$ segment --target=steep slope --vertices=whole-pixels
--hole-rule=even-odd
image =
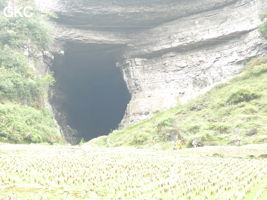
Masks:
[[[23,143],[43,143],[41,142],[52,143],[61,142],[62,138],[60,134],[52,113],[49,108],[48,97],[48,88],[53,82],[53,78],[49,73],[43,61],[44,52],[47,52],[52,43],[52,40],[46,19],[36,10],[33,17],[29,18],[15,17],[7,18],[2,12],[3,8],[7,5],[7,1],[0,1],[0,142]],[[16,1],[17,6],[26,3],[23,1]]]
[[[267,103],[267,56],[262,58],[254,59],[248,63],[246,68],[240,75],[225,83],[220,84],[208,92],[184,105],[179,105],[172,109],[161,113],[155,113],[155,117],[141,123],[121,131],[116,131],[106,137],[99,138],[92,141],[91,144],[110,146],[128,146],[143,147],[172,148],[173,143],[179,140],[184,140],[186,146],[192,146],[192,140],[196,140],[202,145],[220,145],[235,144],[236,137],[241,137],[241,144],[258,143],[267,143]]]

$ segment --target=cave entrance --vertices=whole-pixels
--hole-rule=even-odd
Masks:
[[[123,46],[118,45],[74,44],[65,44],[65,51],[64,55],[59,55],[55,56],[54,64],[52,69],[56,79],[56,83],[53,100],[52,104],[56,110],[56,118],[64,133],[66,140],[71,143],[76,143],[83,138],[86,142],[94,138],[108,134],[113,130],[117,129],[125,113],[126,107],[130,100],[130,96],[121,71],[116,65],[119,57],[122,53]],[[79,140],[75,142],[72,136],[74,135]]]

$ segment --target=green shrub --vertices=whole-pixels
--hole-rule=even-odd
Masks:
[[[37,104],[41,104],[40,99],[42,99],[45,94],[47,86],[53,84],[53,79],[50,74],[49,76],[48,74],[40,77],[34,76],[34,74],[27,73],[23,74],[23,73],[16,72],[17,70],[6,69],[5,67],[0,67],[0,102],[4,100],[14,101],[18,101],[25,104],[30,105]]]
[[[252,70],[248,71],[249,76],[259,76],[265,73],[267,73],[267,64],[264,64],[260,65],[256,67]]]
[[[28,58],[22,54],[22,48],[28,48],[32,50],[37,48],[37,51],[48,49],[52,42],[52,38],[49,29],[41,15],[37,12],[34,12],[34,17],[28,18],[7,18],[0,15],[0,102],[7,101],[18,102],[29,105],[41,107],[47,87],[53,83],[53,79],[51,75],[38,76],[29,66]],[[23,1],[16,1],[16,3],[26,3]],[[6,1],[1,1],[0,3],[4,3]]]
[[[8,45],[8,46],[16,48],[27,47],[32,46],[30,47],[35,47],[39,50],[48,50],[51,45],[53,41],[50,32],[51,28],[42,16],[36,10],[33,17],[29,18],[24,18],[20,17],[16,18],[7,18],[0,15],[0,46]]]
[[[189,139],[191,140],[187,141],[186,146],[186,148],[192,148],[193,147],[192,143],[193,139]]]
[[[267,56],[260,56],[262,57],[257,57],[250,60],[249,61],[246,65],[249,67],[258,67],[258,66],[263,64],[267,64]]]
[[[55,143],[63,141],[60,134],[58,131],[52,116],[47,110],[41,110],[35,109],[31,107],[13,104],[0,104],[0,141],[16,143]]]
[[[267,37],[267,21],[264,22],[264,23],[259,26],[259,30],[266,39]],[[267,13],[264,13],[260,15],[260,18],[263,22],[267,17]]]
[[[259,26],[259,30],[266,39],[267,37],[267,22],[263,23],[263,24]]]
[[[159,130],[158,128],[157,133],[158,138],[159,136],[160,141],[165,141],[163,142],[170,141],[176,141],[177,139],[181,139],[180,131],[176,128],[170,127],[166,127]]]
[[[83,138],[82,138],[79,143],[79,145],[82,145],[86,143],[85,139]]]
[[[213,123],[211,124],[210,124],[208,128],[211,130],[215,131],[220,134],[223,134],[228,133],[231,127],[229,124],[221,123]]]
[[[20,53],[11,48],[7,46],[3,46],[5,47],[0,48],[0,67],[5,69],[8,70],[23,74],[23,75],[28,76],[30,75],[30,70],[28,67],[28,62],[26,57]]]
[[[158,122],[157,128],[161,129],[160,128],[168,127],[172,126],[172,124],[174,120],[170,118],[164,120],[159,123]]]
[[[219,153],[215,153],[211,156],[218,158],[224,158],[224,155]]]
[[[229,104],[237,104],[243,102],[248,102],[252,100],[256,99],[260,97],[261,96],[247,89],[240,89],[230,95],[229,98],[228,98],[226,103]]]
[[[42,76],[37,74],[30,66],[29,59],[34,60],[39,52],[49,49],[53,41],[52,37],[50,33],[50,28],[42,14],[35,10],[32,18],[5,18],[1,12],[0,13],[0,141],[4,142],[23,143],[35,143],[46,142],[53,143],[63,140],[58,132],[52,116],[49,112],[41,109],[44,108],[44,100],[47,94],[47,88],[53,84],[54,80],[52,76],[48,74]],[[13,3],[24,5],[32,4],[32,1],[16,0]],[[4,7],[7,1],[5,0],[0,0],[0,9]],[[26,50],[28,55],[23,55]],[[5,102],[9,102],[9,104],[1,104]]]
[[[147,141],[149,138],[149,134],[145,132],[142,132],[138,133],[134,135],[132,140],[130,144],[133,145],[138,145],[136,146],[143,145],[147,142]]]
[[[255,114],[259,112],[259,110],[257,106],[249,104],[245,104],[242,110],[241,108],[240,111],[241,112],[245,114]]]
[[[187,129],[189,133],[191,133],[195,134],[199,132],[201,128],[201,126],[199,125],[193,125],[191,126]]]
[[[209,133],[203,134],[200,139],[201,142],[205,147],[206,145],[210,146],[219,145],[221,141],[222,138],[221,138],[217,136],[211,132]]]

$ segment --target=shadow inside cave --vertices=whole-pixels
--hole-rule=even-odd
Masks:
[[[67,131],[62,126],[69,126],[77,132],[77,137],[86,141],[88,141],[94,138],[108,134],[112,130],[116,129],[124,116],[127,105],[130,100],[130,95],[129,93],[121,71],[116,65],[118,59],[122,52],[123,47],[118,45],[88,44],[70,43],[65,45],[65,54],[62,56],[55,56],[54,64],[52,68],[56,81],[54,100],[53,100],[52,104],[57,113],[64,116],[64,119],[57,117],[58,122],[63,131]],[[69,133],[65,132],[64,134],[66,137]]]

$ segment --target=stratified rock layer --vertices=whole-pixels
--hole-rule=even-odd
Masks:
[[[208,89],[217,83],[222,82],[238,74],[244,65],[244,62],[253,57],[266,54],[266,41],[260,34],[257,28],[261,23],[259,16],[267,7],[267,0],[168,0],[164,1],[158,0],[116,0],[112,1],[108,0],[98,1],[94,0],[82,1],[63,0],[53,1],[36,0],[38,6],[42,9],[55,11],[59,17],[56,21],[56,27],[55,35],[60,42],[76,42],[100,44],[121,44],[127,47],[117,64],[121,68],[129,90],[132,96],[122,123],[122,127],[152,117],[153,112],[163,110],[175,106],[179,102],[185,102]]]

